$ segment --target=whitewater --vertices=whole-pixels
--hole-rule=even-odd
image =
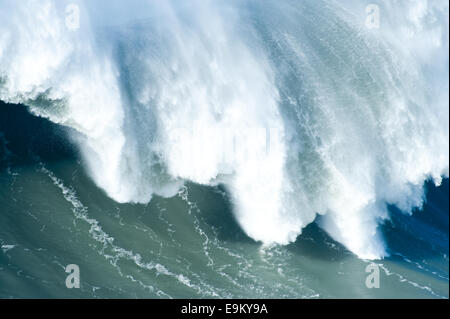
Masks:
[[[103,1],[0,0],[0,101],[25,105],[32,114],[71,129],[70,137],[81,154],[84,169],[99,188],[117,203],[149,204],[155,195],[167,198],[178,196],[188,182],[213,187],[221,184],[229,194],[234,217],[246,235],[268,247],[295,242],[302,230],[314,221],[335,240],[362,259],[379,259],[390,255],[379,226],[389,219],[388,206],[395,206],[407,215],[424,205],[424,183],[431,179],[437,187],[449,175],[448,24],[448,1],[374,1],[379,8],[380,26],[368,29],[366,4],[360,1],[257,1],[253,0],[233,1]],[[48,173],[61,190],[59,179]]]

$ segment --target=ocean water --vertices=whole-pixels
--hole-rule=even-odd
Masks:
[[[449,199],[448,4],[444,1],[247,1],[129,1],[126,6],[121,1],[0,1],[0,298],[449,298]],[[80,288],[68,289],[66,267],[74,263],[80,268]],[[379,288],[367,287],[368,267],[379,271]]]

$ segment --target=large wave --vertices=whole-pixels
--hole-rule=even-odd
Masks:
[[[380,28],[367,28],[366,4],[361,1],[203,1],[102,1],[0,0],[0,100],[27,105],[33,114],[72,128],[88,172],[97,185],[118,202],[146,203],[156,194],[169,197],[175,195],[185,180],[208,185],[225,184],[232,197],[236,219],[249,236],[266,244],[292,242],[319,213],[318,222],[331,236],[362,258],[380,258],[388,254],[376,226],[388,216],[387,205],[396,205],[407,214],[423,203],[423,182],[430,177],[439,185],[442,176],[448,176],[449,149],[448,56],[448,5],[446,1],[374,1],[379,12]]]

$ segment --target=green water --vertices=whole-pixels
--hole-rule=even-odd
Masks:
[[[379,262],[388,272],[381,270],[380,288],[368,289],[365,285],[367,262],[360,260],[331,239],[314,225],[309,226],[294,244],[286,246],[263,247],[249,238],[240,230],[231,213],[226,192],[219,188],[209,188],[187,183],[178,196],[168,199],[155,197],[148,205],[118,204],[107,197],[88,178],[76,158],[61,161],[12,167],[0,173],[0,239],[3,249],[0,253],[0,297],[7,298],[214,298],[317,298],[404,297],[409,298],[448,297],[448,262],[431,259],[423,260],[422,266],[440,270],[440,276],[419,269],[416,265],[394,257]],[[67,264],[77,264],[80,268],[81,288],[68,289],[65,285]]]

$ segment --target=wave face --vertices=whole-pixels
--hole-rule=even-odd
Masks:
[[[388,253],[377,228],[381,220],[388,218],[387,205],[395,205],[406,214],[423,204],[423,183],[430,177],[439,185],[442,176],[448,177],[449,148],[448,57],[448,5],[446,1],[377,2],[380,15],[380,28],[366,28],[366,7],[357,1],[240,1],[107,1],[24,1],[0,0],[0,101],[27,105],[32,113],[76,130],[73,135],[91,177],[110,197],[119,202],[148,203],[154,194],[167,197],[174,196],[186,180],[205,185],[224,184],[232,196],[236,219],[247,235],[266,244],[292,242],[319,214],[318,223],[330,235],[360,257],[370,259],[381,258]],[[74,12],[79,14],[79,24],[73,24]]]

